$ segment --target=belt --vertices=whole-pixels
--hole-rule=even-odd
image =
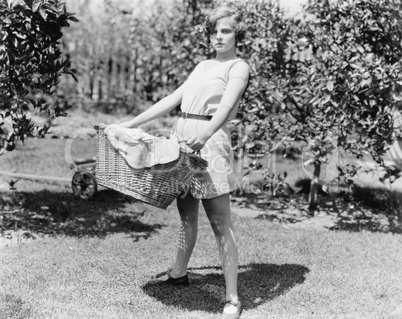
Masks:
[[[202,115],[197,114],[187,113],[182,112],[181,115],[182,118],[187,119],[194,119],[208,121],[212,119],[212,116]]]

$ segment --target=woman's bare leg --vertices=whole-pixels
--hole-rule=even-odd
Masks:
[[[230,201],[229,194],[227,194],[211,199],[204,199],[203,204],[215,235],[221,259],[226,286],[226,300],[237,302],[238,298],[237,287],[238,265],[238,251],[231,220],[230,205]]]
[[[177,204],[181,220],[181,226],[179,234],[179,241],[177,253],[175,261],[173,268],[171,272],[171,276],[175,278],[180,277],[185,275],[187,271],[187,267],[196,242],[198,230],[198,220],[199,200],[194,198],[190,193],[186,197],[177,199]]]

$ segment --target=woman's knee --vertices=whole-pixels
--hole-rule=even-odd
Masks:
[[[232,225],[230,218],[229,218],[222,216],[212,216],[208,219],[210,220],[210,224],[215,235],[215,236],[220,237],[227,235],[231,230],[233,226]]]
[[[184,198],[178,198],[177,201],[177,205],[181,220],[184,222],[193,223],[191,224],[196,223],[198,222],[198,218],[199,200],[192,197],[187,196]]]

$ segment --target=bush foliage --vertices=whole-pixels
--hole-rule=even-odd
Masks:
[[[383,156],[395,137],[394,114],[400,104],[399,94],[402,82],[401,62],[402,38],[402,17],[400,6],[391,1],[341,0],[335,3],[322,1],[311,2],[304,8],[309,17],[300,24],[292,26],[288,35],[283,77],[288,81],[283,87],[283,101],[287,118],[281,121],[279,137],[292,141],[303,141],[307,146],[304,153],[310,152],[312,158],[308,163],[313,166],[313,185],[319,182],[321,165],[327,163],[334,152],[352,155],[359,159],[368,154],[379,164],[383,165]],[[350,184],[359,167],[346,165],[341,159],[337,164],[340,173],[338,177]],[[314,203],[316,194],[311,194]]]
[[[73,75],[73,70],[69,69],[70,64],[59,48],[60,40],[63,36],[61,29],[69,26],[69,20],[76,21],[72,14],[66,12],[65,5],[58,0],[24,1],[0,2],[0,36],[1,40],[0,51],[0,152],[7,150],[13,150],[18,139],[23,140],[28,136],[43,136],[49,127],[48,123],[41,125],[36,125],[32,120],[32,116],[40,112],[45,113],[49,120],[60,114],[60,109],[55,105],[51,103],[51,97],[58,83],[59,74],[65,73]]]

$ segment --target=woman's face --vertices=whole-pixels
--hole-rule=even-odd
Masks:
[[[236,42],[235,41],[235,32],[233,27],[228,18],[218,20],[214,31],[210,35],[210,42],[214,49],[218,53],[222,53],[227,52],[231,50],[234,50]]]

